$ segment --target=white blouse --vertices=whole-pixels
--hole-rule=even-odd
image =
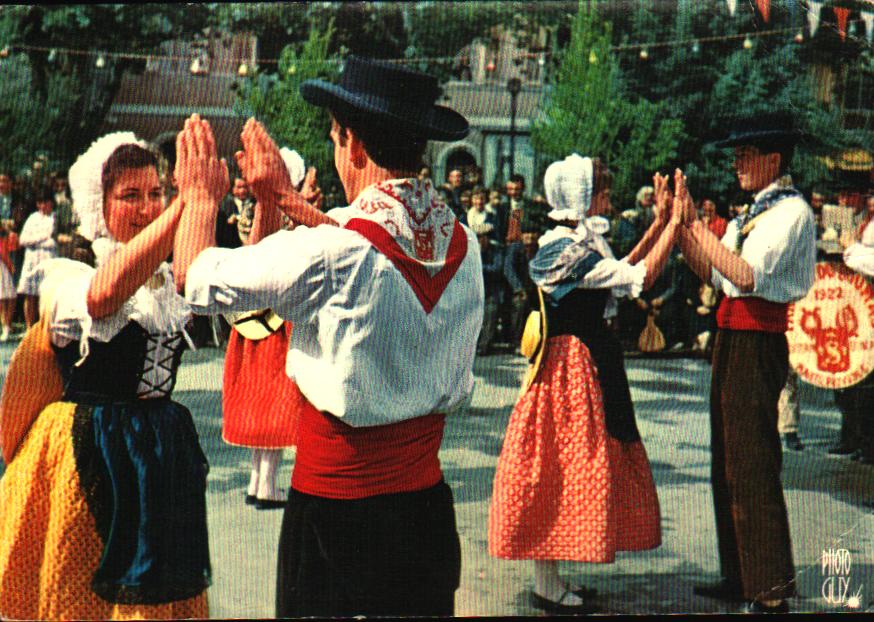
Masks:
[[[845,251],[843,256],[845,264],[851,269],[859,273],[869,277],[874,277],[874,220],[868,223],[864,230],[860,241],[849,246]]]
[[[779,303],[788,303],[802,299],[814,283],[816,256],[816,228],[812,210],[805,200],[799,197],[787,197],[777,202],[761,216],[743,244],[740,256],[752,267],[754,278],[754,290],[744,293],[714,268],[712,272],[712,285],[730,297],[752,296]],[[735,250],[738,233],[736,220],[731,220],[721,242],[730,249]],[[756,200],[776,186],[776,182],[756,195]]]
[[[390,260],[362,236],[344,228],[324,225],[313,228],[299,226],[292,231],[278,231],[254,245],[234,249],[210,248],[203,251],[192,264],[187,275],[186,297],[196,313],[211,314],[269,308],[293,324],[285,370],[312,404],[353,426],[383,425],[434,413],[451,413],[467,407],[473,388],[473,364],[476,341],[482,322],[483,281],[480,252],[476,237],[466,227],[467,254],[431,312],[426,313],[408,282]]]
[[[140,386],[139,397],[159,397],[152,394],[152,387],[163,387],[170,372],[165,365],[156,364],[172,355],[171,347],[180,333],[185,336],[184,327],[192,314],[184,298],[177,293],[170,268],[167,263],[161,264],[149,283],[141,287],[113,314],[94,320],[87,311],[87,291],[97,270],[81,262],[61,258],[49,260],[39,267],[46,272],[40,290],[41,313],[49,313],[51,342],[61,348],[74,341],[79,341],[82,360],[89,355],[88,338],[104,343],[110,341],[131,321],[136,321],[149,335],[151,343],[144,364],[144,371]]]
[[[54,225],[54,214],[45,214],[38,211],[33,213],[28,217],[23,226],[19,238],[19,245],[23,247],[51,250],[55,248],[56,244],[52,236]]]

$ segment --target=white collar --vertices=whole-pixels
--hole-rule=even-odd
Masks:
[[[754,202],[757,202],[768,193],[780,188],[790,187],[793,185],[791,175],[785,175],[780,177],[764,188],[757,193],[754,198]]]

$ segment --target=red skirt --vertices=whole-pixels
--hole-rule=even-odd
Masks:
[[[265,339],[256,341],[245,339],[233,328],[230,333],[225,360],[223,383],[223,438],[228,444],[258,448],[282,448],[296,445],[299,413],[304,399],[294,383],[286,374],[285,367],[288,343],[292,328],[291,323],[285,323],[282,328]]]
[[[601,391],[594,363],[586,346],[576,337],[564,335],[549,339],[541,368],[533,384],[516,405],[510,419],[496,472],[489,515],[488,536],[490,555],[510,559],[560,560],[608,563],[614,561],[616,551],[651,550],[661,544],[659,503],[646,452],[641,442],[622,443],[607,434]]]

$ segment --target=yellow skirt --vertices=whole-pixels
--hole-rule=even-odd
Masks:
[[[81,487],[74,454],[72,435],[75,404],[57,401],[45,408],[36,420],[0,482],[0,618],[37,619],[92,619],[113,620],[203,618],[209,617],[206,592],[188,600],[158,605],[120,604],[104,601],[91,590],[91,580],[100,563],[103,546]]]

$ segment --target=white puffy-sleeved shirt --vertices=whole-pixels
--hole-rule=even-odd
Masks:
[[[645,262],[641,261],[634,265],[628,263],[625,259],[617,260],[607,242],[601,235],[590,230],[585,234],[590,237],[589,244],[602,258],[581,280],[578,287],[582,289],[610,289],[611,295],[606,304],[604,318],[609,319],[617,314],[617,299],[624,297],[637,298],[642,291],[647,269]],[[582,239],[582,235],[573,229],[563,226],[557,226],[540,237],[538,241],[539,247],[563,237],[569,237],[575,240]]]
[[[843,257],[845,264],[851,269],[865,276],[874,278],[874,219],[866,225],[860,241],[849,246],[844,252]]]
[[[393,263],[361,234],[341,227],[323,225],[276,232],[257,244],[234,249],[210,248],[203,251],[188,269],[185,296],[195,313],[210,314],[269,308],[293,324],[285,371],[315,408],[331,414],[352,426],[384,425],[434,413],[450,413],[465,407],[472,393],[475,346],[482,322],[483,281],[479,245],[471,230],[463,228],[467,243],[466,255],[430,313],[426,312],[409,283]],[[343,224],[342,209],[328,214]]]
[[[751,266],[754,277],[754,289],[750,292],[743,292],[714,268],[712,272],[712,285],[730,298],[750,296],[778,303],[788,303],[802,299],[813,284],[815,275],[816,251],[816,228],[812,210],[803,198],[794,196],[781,199],[762,214],[743,244],[740,256]],[[737,221],[732,219],[721,242],[730,249],[735,249],[738,236]],[[777,187],[776,182],[757,194],[756,200]]]
[[[45,276],[40,289],[42,313],[49,313],[51,343],[62,348],[74,341],[80,341],[80,353],[83,358],[89,355],[88,339],[108,343],[131,321],[137,322],[149,335],[149,349],[146,354],[138,394],[139,398],[162,397],[162,393],[153,394],[153,388],[166,385],[166,376],[172,373],[168,367],[157,363],[170,357],[184,334],[184,327],[191,316],[191,311],[184,298],[177,293],[171,270],[167,263],[162,264],[147,284],[141,287],[113,314],[94,320],[87,311],[87,291],[97,270],[83,263],[67,259],[51,259],[41,266]]]

